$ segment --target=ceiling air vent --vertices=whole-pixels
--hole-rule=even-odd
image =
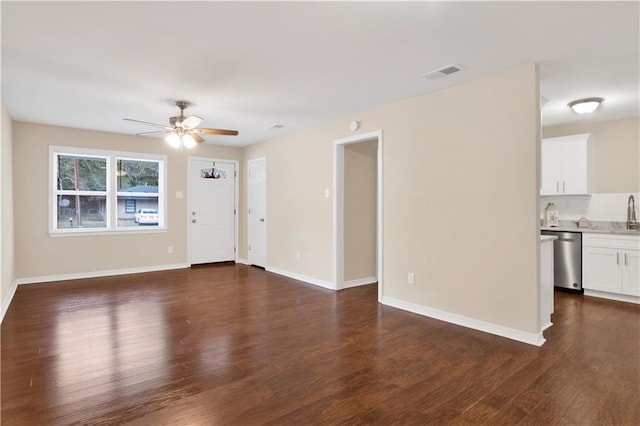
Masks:
[[[464,68],[456,64],[452,64],[441,68],[422,75],[423,78],[433,80],[437,79],[453,74],[462,70]]]

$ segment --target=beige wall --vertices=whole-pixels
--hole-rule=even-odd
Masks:
[[[333,280],[332,257],[333,244],[332,223],[332,192],[329,198],[325,198],[325,190],[333,188],[332,175],[333,171],[332,142],[339,130],[330,125],[311,128],[303,132],[292,134],[244,148],[244,167],[241,193],[246,195],[246,162],[252,158],[266,157],[267,173],[267,266],[275,267],[329,282]],[[242,235],[246,236],[246,208],[242,207]],[[241,241],[241,257],[246,258],[246,237]],[[300,252],[300,258],[296,259],[296,252]],[[241,200],[245,200],[246,196],[241,196]]]
[[[623,119],[596,123],[547,128],[542,131],[545,138],[584,133],[591,133],[592,153],[592,193],[632,193],[640,191],[640,117],[631,117]]]
[[[403,100],[242,149],[200,145],[191,155],[243,160],[241,175],[245,176],[246,160],[258,157],[267,157],[268,266],[329,282],[333,281],[333,194],[325,198],[325,190],[333,188],[333,141],[354,134],[348,130],[350,120],[361,120],[361,133],[383,129],[384,209],[383,296],[531,333],[539,332],[538,304],[538,185],[539,145],[538,74],[536,65],[528,65],[444,90]],[[187,261],[186,199],[175,199],[175,191],[186,191],[187,154],[174,151],[155,139],[21,123],[13,123],[15,188],[16,275],[21,278],[182,263]],[[86,237],[48,237],[47,230],[48,145],[63,145],[168,155],[168,232],[148,235],[110,235]],[[245,179],[241,180],[241,257],[246,257]],[[407,272],[415,272],[416,284],[406,284]],[[174,255],[167,254],[167,245],[174,246]]]
[[[267,156],[268,265],[329,282],[333,281],[333,195],[325,199],[324,190],[332,187],[333,141],[354,134],[348,130],[350,120],[362,121],[361,133],[383,129],[384,279],[383,296],[531,333],[539,332],[538,258],[539,106],[537,65],[529,65],[440,91],[407,99],[247,147],[243,160]],[[407,284],[407,272],[415,273],[416,285]],[[297,261],[295,251],[302,253]]]
[[[189,155],[234,160],[241,160],[241,149],[202,144],[187,152],[180,152],[169,147],[160,139],[140,137],[33,124],[15,121],[13,129],[14,149],[14,192],[16,213],[15,222],[15,269],[17,278],[44,277],[54,275],[91,272],[187,263],[187,160]],[[65,146],[167,155],[167,181],[168,231],[163,233],[115,235],[49,237],[48,232],[48,178],[50,145]],[[176,191],[182,191],[185,197],[181,199],[176,198]],[[174,254],[167,254],[167,246],[173,246]]]
[[[376,200],[377,154],[377,140],[344,145],[344,281],[376,277]]]
[[[10,291],[15,279],[14,264],[14,223],[13,188],[12,145],[13,141],[12,120],[3,103],[2,107],[1,128],[0,155],[0,240],[0,291],[2,307],[7,307],[8,299],[10,295]]]

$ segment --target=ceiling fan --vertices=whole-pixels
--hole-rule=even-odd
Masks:
[[[175,104],[180,110],[180,115],[169,118],[169,126],[165,125],[127,118],[122,120],[140,123],[161,128],[164,130],[138,133],[135,135],[150,135],[167,134],[166,140],[173,148],[180,148],[183,146],[187,148],[192,148],[198,143],[206,141],[201,135],[226,135],[233,136],[238,135],[238,131],[234,130],[230,130],[206,128],[197,128],[203,122],[202,118],[195,116],[184,117],[184,111],[190,104],[186,101],[176,101]]]

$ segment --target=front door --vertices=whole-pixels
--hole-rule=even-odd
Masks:
[[[265,267],[266,263],[266,159],[262,158],[261,159],[251,160],[248,163],[248,224],[249,264]]]
[[[199,159],[190,159],[189,170],[189,204],[190,248],[190,264],[197,264],[228,261],[233,261],[235,257],[235,186],[236,171],[234,163]]]

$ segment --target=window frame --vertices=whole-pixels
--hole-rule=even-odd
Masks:
[[[49,146],[49,184],[48,227],[50,236],[77,236],[151,233],[166,232],[168,220],[167,197],[166,191],[167,185],[166,179],[167,161],[167,155],[82,148],[67,146]],[[116,171],[118,160],[158,162],[158,201],[159,221],[157,226],[142,227],[126,226],[118,226],[118,195],[122,196],[122,192],[118,192]],[[57,186],[58,170],[58,156],[79,156],[91,158],[106,158],[106,175],[107,185],[106,192],[94,191],[59,190]],[[58,229],[57,205],[58,195],[93,195],[106,196],[106,226],[102,228],[66,228]],[[155,194],[149,197],[156,198]],[[135,193],[126,195],[135,195]]]

